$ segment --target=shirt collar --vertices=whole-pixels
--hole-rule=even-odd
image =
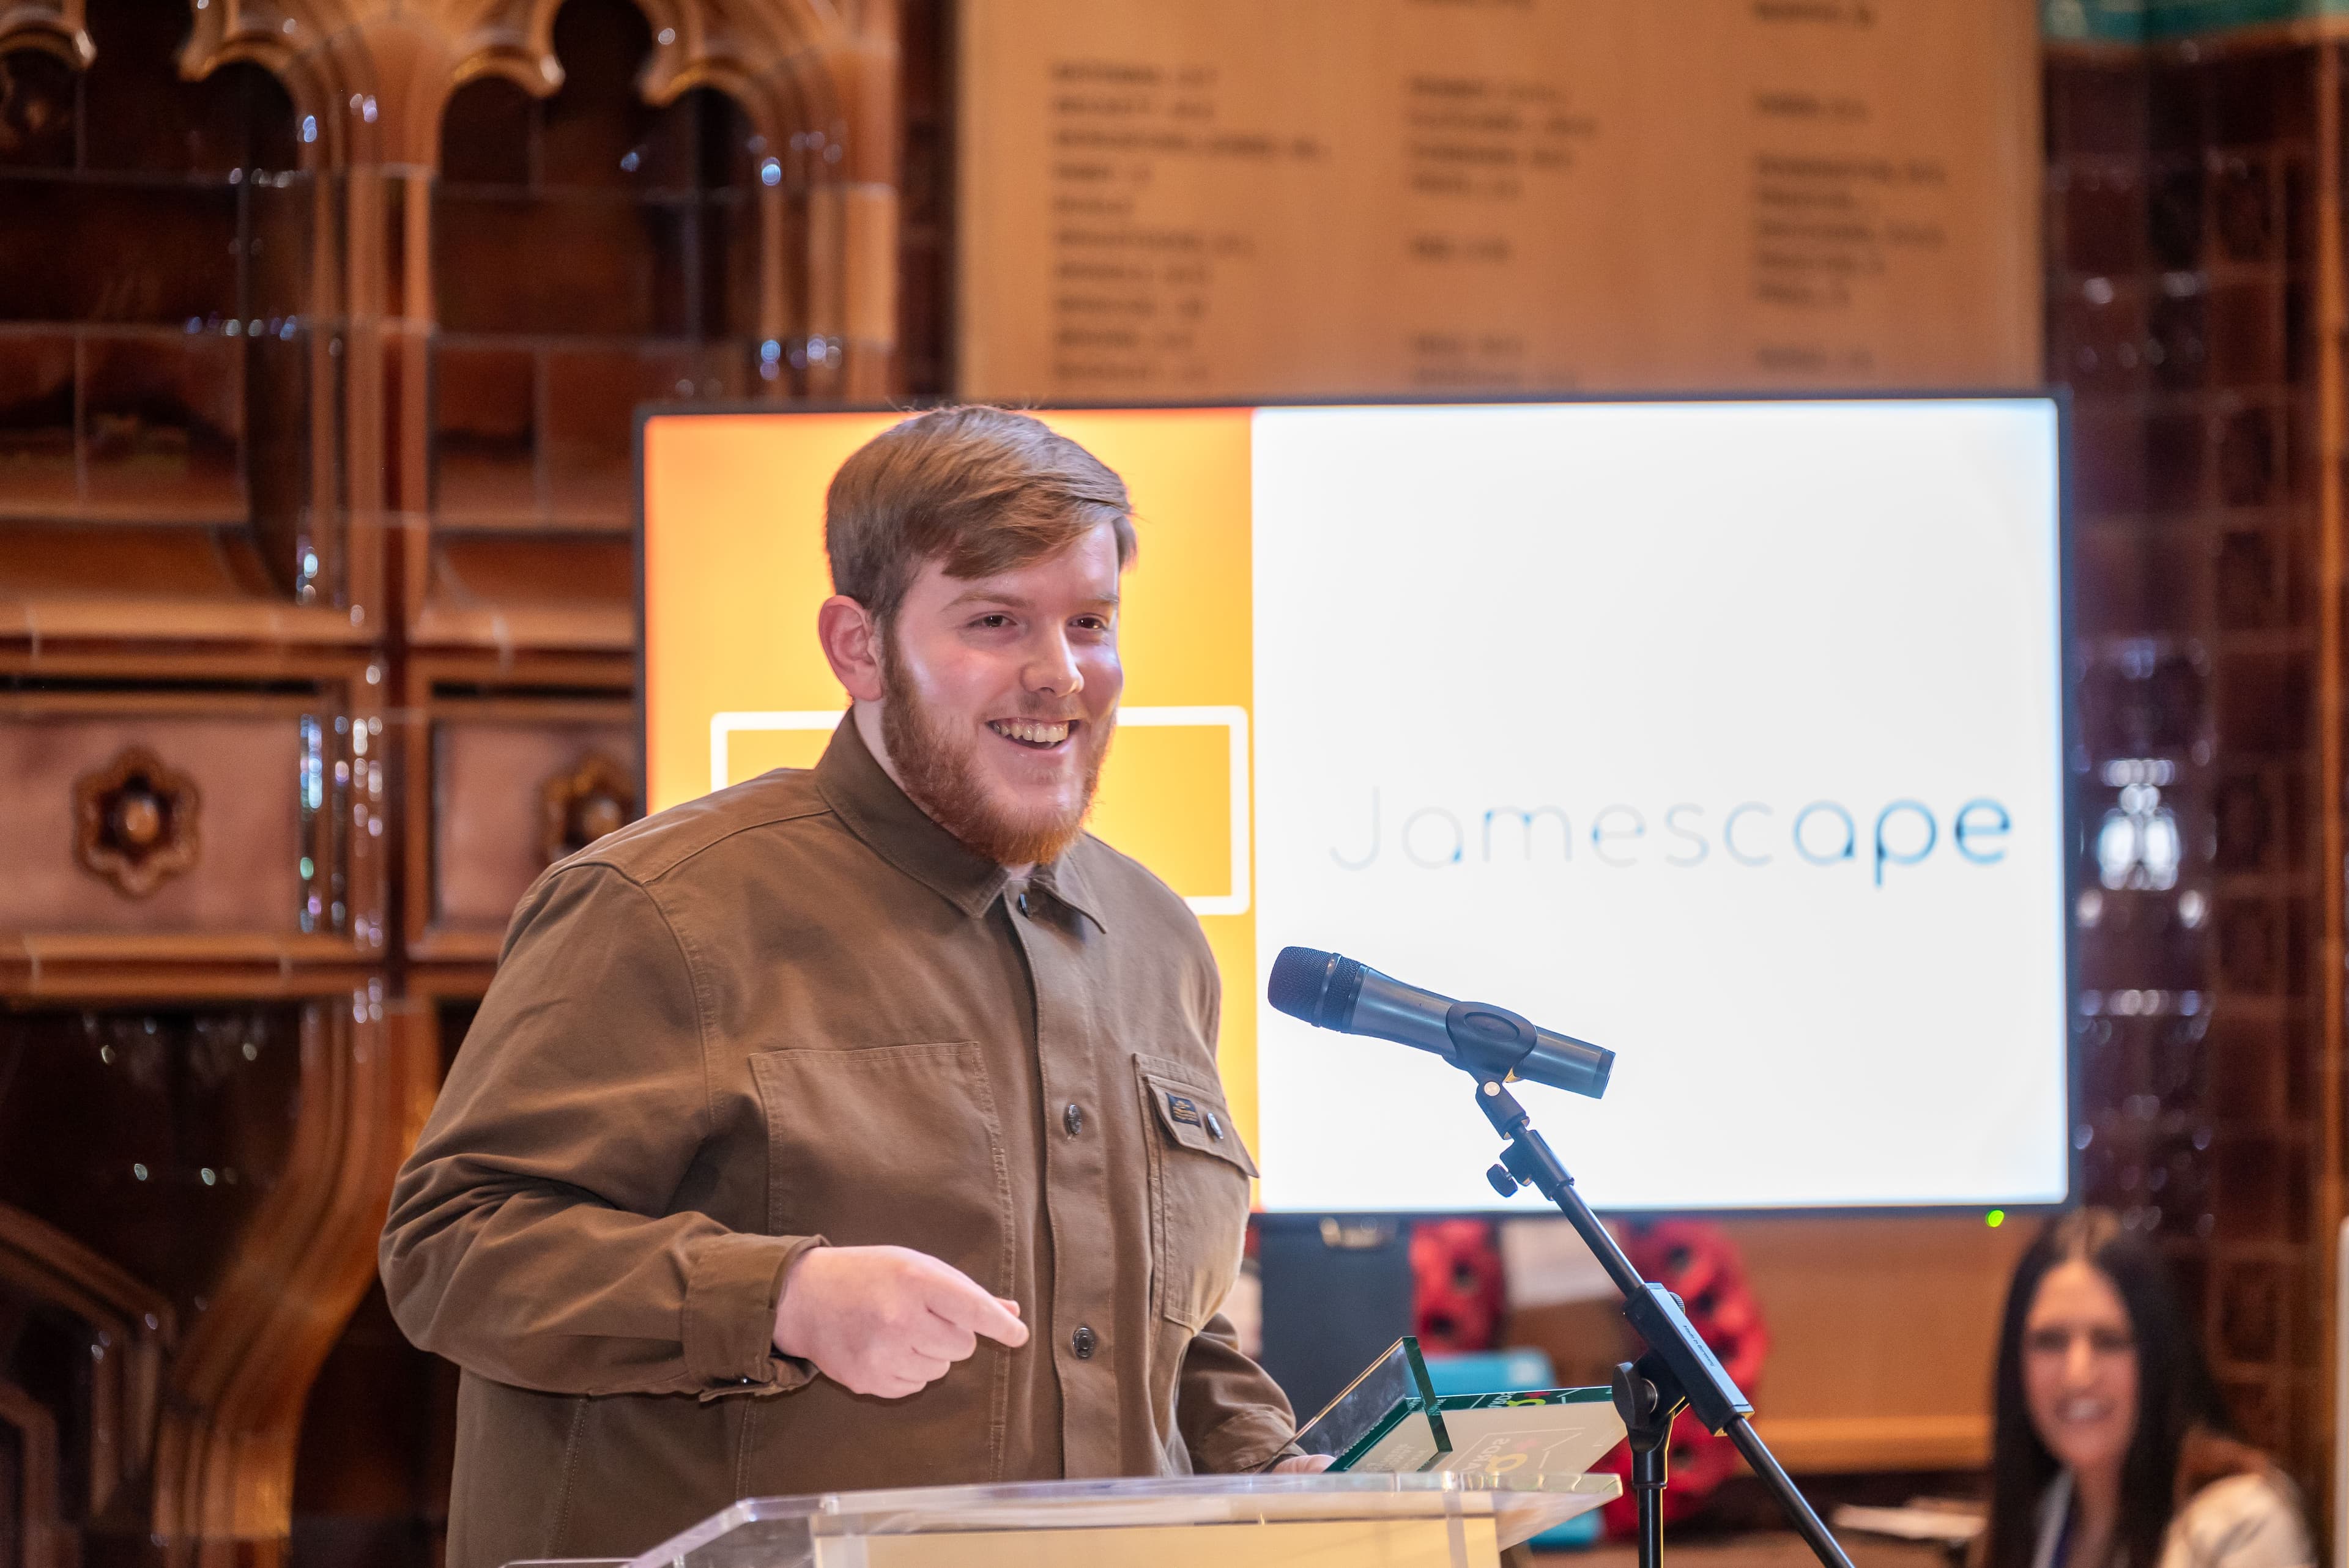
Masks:
[[[1091,921],[1098,928],[1106,933],[1106,924],[1099,912],[1101,904],[1085,876],[1081,859],[1087,849],[1087,840],[1081,837],[1055,861],[1037,867],[1031,877],[1031,886],[1041,888],[1065,906]]]
[[[1009,880],[1006,869],[969,849],[916,805],[882,767],[864,742],[852,713],[842,719],[813,772],[820,794],[857,837],[890,865],[926,886],[970,916],[981,915],[1003,892]],[[1083,839],[1077,847],[1031,872],[1030,887],[1041,890],[1105,931],[1095,897],[1077,861]]]

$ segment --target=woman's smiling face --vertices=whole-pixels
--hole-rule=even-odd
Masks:
[[[2038,1436],[2061,1464],[2075,1470],[2103,1470],[2116,1475],[2135,1434],[2138,1407],[2138,1364],[2134,1330],[2126,1305],[2110,1279],[2089,1262],[2074,1258],[2050,1270],[2041,1280],[2023,1326],[2023,1379],[2028,1409]]]

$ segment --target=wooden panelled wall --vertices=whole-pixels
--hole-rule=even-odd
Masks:
[[[35,0],[0,7],[0,1563],[433,1562],[446,1486],[449,1381],[400,1343],[371,1281],[388,1186],[491,968],[512,902],[547,861],[635,815],[630,413],[644,399],[878,398],[898,380],[899,14],[890,0]]]
[[[2168,1243],[2239,1421],[2321,1497],[2329,1453],[2330,1233],[2341,1217],[2341,55],[2320,36],[2268,36],[2145,53],[2054,55],[2047,65],[2048,371],[2075,399],[2075,543],[2090,861],[2081,910],[2081,1045],[2087,1191]],[[2183,861],[2169,872],[2158,841],[2174,825]]]
[[[449,1378],[400,1342],[371,1285],[373,1240],[390,1174],[487,978],[507,906],[545,860],[632,815],[626,410],[641,397],[864,397],[948,385],[948,126],[943,0],[48,0],[0,11],[0,1563],[430,1563],[448,1468]],[[2341,1201],[2341,235],[2344,61],[2323,36],[2279,36],[2216,49],[2053,57],[2048,64],[2048,366],[2076,398],[2081,624],[2092,826],[2121,846],[2179,828],[2183,866],[2127,857],[2083,907],[2088,1190],[2170,1240],[2243,1423],[2314,1483],[2326,1449],[2327,1240]]]

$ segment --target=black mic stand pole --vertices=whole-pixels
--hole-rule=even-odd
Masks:
[[[1852,1568],[1851,1562],[1749,1422],[1753,1408],[1691,1325],[1679,1296],[1643,1279],[1580,1196],[1571,1177],[1503,1083],[1525,1053],[1480,1032],[1454,1026],[1451,1031],[1457,1062],[1478,1079],[1478,1105],[1508,1146],[1487,1177],[1503,1197],[1513,1197],[1521,1186],[1531,1185],[1560,1210],[1598,1259],[1624,1298],[1624,1315],[1650,1349],[1638,1363],[1618,1366],[1613,1383],[1615,1404],[1624,1418],[1632,1452],[1631,1481],[1639,1513],[1640,1568],[1662,1568],[1661,1492],[1667,1479],[1669,1430],[1674,1415],[1687,1406],[1709,1430],[1726,1434],[1774,1495],[1785,1520],[1802,1535],[1825,1568]]]

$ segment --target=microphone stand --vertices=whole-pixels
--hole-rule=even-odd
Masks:
[[[1527,1051],[1456,1026],[1450,1030],[1458,1063],[1477,1078],[1479,1108],[1508,1146],[1486,1176],[1504,1198],[1530,1184],[1560,1209],[1624,1297],[1624,1315],[1650,1349],[1637,1363],[1618,1365],[1613,1377],[1614,1402],[1625,1423],[1631,1450],[1630,1483],[1638,1508],[1640,1568],[1662,1568],[1662,1489],[1667,1484],[1669,1432],[1675,1414],[1688,1407],[1709,1430],[1727,1435],[1774,1496],[1785,1519],[1802,1535],[1824,1568],[1853,1568],[1849,1559],[1750,1423],[1753,1408],[1687,1319],[1681,1298],[1642,1277],[1580,1196],[1570,1175],[1504,1084]],[[1532,1046],[1530,1026],[1523,1030],[1525,1047]]]

